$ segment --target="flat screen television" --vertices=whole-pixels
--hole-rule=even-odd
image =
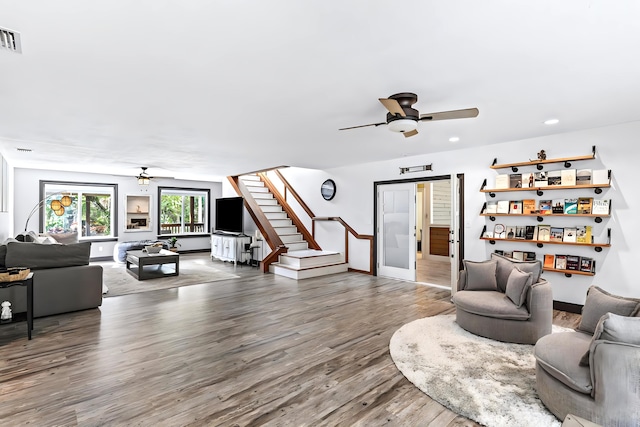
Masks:
[[[215,214],[215,231],[239,234],[243,234],[243,225],[244,201],[242,197],[232,197],[228,198],[220,198],[216,199],[215,204],[216,209]]]

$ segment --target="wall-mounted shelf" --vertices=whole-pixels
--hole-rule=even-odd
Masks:
[[[594,218],[596,223],[601,223],[603,217],[610,217],[610,214],[605,215],[593,214],[526,214],[492,213],[481,213],[480,216],[484,216],[489,217],[490,221],[495,221],[498,216],[528,217],[537,217],[537,221],[540,222],[544,221],[545,218],[550,217],[589,217]]]
[[[586,272],[578,270],[565,270],[550,268],[543,268],[543,271],[556,272],[560,273],[564,273],[566,277],[570,277],[574,274],[578,275],[591,276],[595,276],[595,273],[590,272]]]
[[[530,191],[536,192],[537,196],[543,196],[543,191],[550,190],[556,190],[579,189],[593,189],[596,194],[602,193],[602,188],[609,188],[611,184],[592,184],[586,185],[564,186],[556,186],[534,187],[515,188],[497,189],[486,189],[486,181],[485,179],[482,188],[481,186],[480,192],[487,193],[492,197],[495,197],[495,193],[502,192]]]
[[[553,244],[568,245],[579,246],[594,247],[597,252],[599,252],[603,249],[600,248],[610,247],[612,245],[609,243],[580,243],[574,242],[552,241],[543,241],[537,240],[517,239],[495,238],[487,237],[482,237],[479,239],[488,241],[492,244],[496,244],[496,241],[501,241],[523,243],[532,243],[536,244],[540,249],[546,244]]]
[[[521,162],[502,164],[497,164],[497,158],[494,159],[493,163],[490,167],[493,169],[500,169],[511,168],[513,172],[517,172],[519,166],[536,166],[538,170],[542,170],[544,164],[557,163],[563,163],[565,168],[572,167],[570,162],[575,161],[591,160],[596,158],[595,157],[596,146],[592,146],[592,153],[589,155],[559,158],[540,160],[540,159]]]

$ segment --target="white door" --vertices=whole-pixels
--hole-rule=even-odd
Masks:
[[[416,183],[411,183],[378,185],[377,203],[378,269],[378,275],[388,277],[412,281],[416,281],[416,229],[415,225],[416,201]]]
[[[458,270],[459,260],[459,240],[460,232],[459,228],[460,210],[460,201],[462,196],[460,193],[460,181],[456,174],[451,174],[450,183],[451,181],[451,216],[449,241],[451,261],[451,290],[452,296],[456,291],[459,272]]]

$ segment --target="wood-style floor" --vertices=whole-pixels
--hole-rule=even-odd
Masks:
[[[451,286],[451,261],[446,258],[440,259],[422,255],[419,251],[416,256],[416,281],[424,283],[433,284],[449,287]]]
[[[9,425],[60,426],[197,426],[314,425],[473,426],[477,425],[439,405],[408,382],[396,368],[389,355],[388,344],[393,333],[404,324],[418,318],[454,312],[448,291],[417,284],[351,273],[298,281],[259,273],[254,269],[237,267],[238,279],[108,298],[100,309],[36,319],[33,340],[27,341],[25,323],[0,326],[0,419]],[[574,326],[577,316],[556,313],[560,325]],[[233,271],[230,265],[215,261],[216,267]]]

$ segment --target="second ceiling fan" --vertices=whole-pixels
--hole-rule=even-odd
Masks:
[[[419,121],[429,121],[468,118],[473,118],[478,116],[479,112],[478,108],[473,108],[432,113],[422,114],[411,106],[417,102],[417,94],[406,92],[392,95],[387,98],[379,98],[379,100],[385,107],[388,111],[385,122],[374,123],[338,129],[345,130],[373,126],[387,125],[388,129],[392,131],[402,133],[406,137],[410,137],[418,134],[417,127]]]

